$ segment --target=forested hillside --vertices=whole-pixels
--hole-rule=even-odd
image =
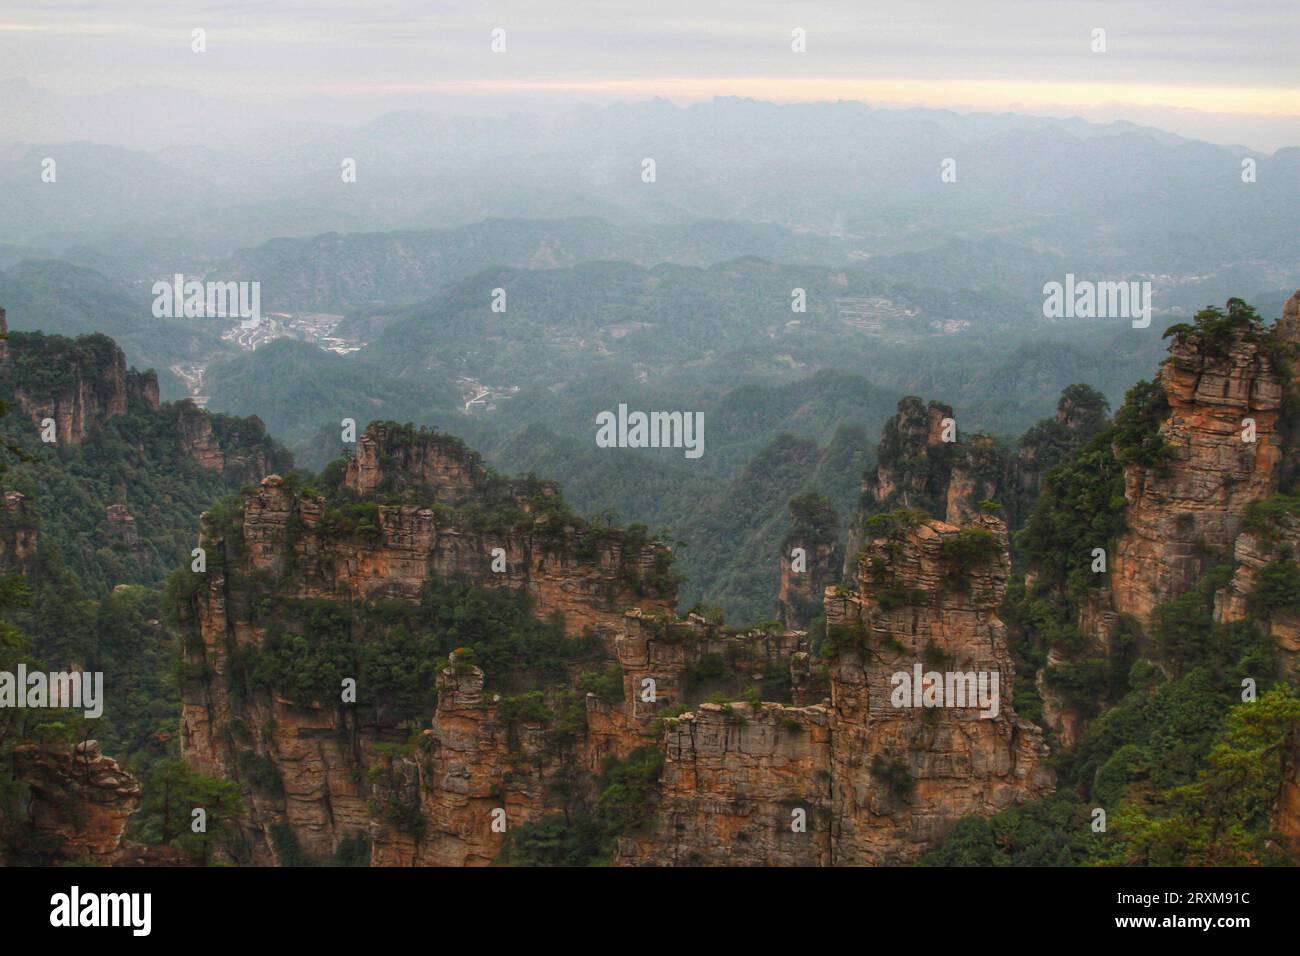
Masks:
[[[94,740],[150,789],[150,806],[132,821],[133,831],[148,843],[162,839],[163,818],[180,812],[175,804],[203,793],[220,793],[224,785],[200,780],[180,765],[176,731],[179,698],[175,675],[176,653],[162,592],[163,580],[178,564],[190,562],[198,516],[222,496],[269,471],[289,468],[291,459],[256,420],[206,414],[186,402],[159,404],[156,377],[127,368],[122,352],[104,334],[70,338],[14,331],[0,341],[0,435],[4,450],[0,520],[0,669],[12,672],[20,661],[31,671],[72,669],[105,673],[103,715],[91,721],[75,710],[4,710],[0,725],[0,760],[6,768],[0,788],[0,857],[29,862],[48,860],[53,847],[33,834],[24,811],[28,790],[13,772],[14,747]],[[169,778],[176,791],[162,801],[158,799]]]

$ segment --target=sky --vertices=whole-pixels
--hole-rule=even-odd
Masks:
[[[735,94],[780,102],[855,98],[877,106],[920,106],[1137,121],[1199,138],[1265,150],[1300,145],[1300,0],[1233,2],[1130,0],[957,0],[777,2],[773,0],[358,0],[119,0],[0,0],[0,81],[20,78],[38,89],[70,97],[138,95],[141,113],[157,107],[135,87],[192,91],[210,99],[243,104],[262,122],[363,120],[393,109],[484,110],[548,108],[571,103],[663,96],[681,102]],[[206,53],[191,50],[193,29],[206,31]],[[505,52],[491,51],[491,31],[505,30]],[[795,29],[806,31],[806,53],[790,49]],[[167,129],[167,117],[140,117],[157,131]],[[1093,51],[1095,29],[1105,30],[1105,52]]]

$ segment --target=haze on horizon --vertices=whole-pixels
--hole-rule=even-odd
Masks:
[[[1136,122],[1194,138],[1266,151],[1300,144],[1300,7],[1286,0],[1265,0],[1248,8],[1213,2],[1067,2],[937,0],[869,9],[853,2],[780,3],[773,0],[720,0],[706,5],[678,0],[647,4],[577,0],[559,6],[522,2],[428,4],[419,0],[232,2],[141,0],[112,4],[67,0],[11,0],[0,14],[0,114],[8,118],[0,137],[13,143],[81,138],[144,148],[256,139],[260,130],[289,123],[338,126],[401,110],[492,114],[665,97],[679,104],[731,95],[783,103],[849,99],[880,107],[923,107]],[[492,53],[489,33],[498,26],[506,31],[506,52]],[[191,30],[206,30],[207,52],[191,51]],[[791,52],[791,31],[806,30],[806,53]],[[1106,30],[1106,53],[1090,50],[1094,28]]]

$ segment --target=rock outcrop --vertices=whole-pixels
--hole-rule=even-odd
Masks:
[[[57,354],[42,356],[47,364],[60,366],[60,374],[55,381],[19,385],[12,390],[19,410],[39,431],[46,420],[54,421],[56,442],[69,446],[77,446],[106,421],[126,413],[128,401],[128,374],[124,355],[106,336],[92,335],[70,342],[63,340]],[[12,367],[20,355],[27,357],[29,335],[11,334],[5,363]]]
[[[859,514],[850,532],[842,577],[852,579],[856,572],[856,555],[866,537],[861,522],[874,514],[897,508],[918,508],[939,519],[960,523],[978,515],[982,501],[997,500],[1009,483],[1010,459],[989,436],[977,433],[961,438],[951,406],[933,401],[925,406],[919,398],[910,396],[900,400],[896,414],[885,425],[877,452],[877,465],[864,476]]]
[[[1005,527],[984,515],[960,528],[927,518],[892,546],[873,539],[856,570],[861,592],[827,589],[828,645],[817,658],[804,631],[786,628],[731,630],[698,615],[676,618],[672,591],[651,590],[661,545],[594,528],[554,510],[554,486],[525,482],[509,498],[527,522],[492,532],[474,524],[504,486],[446,437],[375,426],[363,456],[341,474],[340,506],[274,476],[244,497],[242,510],[224,525],[205,524],[203,543],[219,570],[206,575],[193,595],[185,666],[198,675],[184,689],[182,735],[184,757],[204,772],[247,779],[255,862],[282,859],[285,830],[310,857],[327,857],[350,835],[367,834],[376,865],[484,865],[498,858],[510,832],[592,799],[607,765],[658,749],[664,763],[645,825],[620,837],[614,862],[626,865],[861,865],[913,861],[967,813],[990,813],[1052,789],[1039,731],[1016,717],[1011,702],[1013,671],[997,613],[1008,571]],[[537,617],[562,617],[567,634],[598,636],[622,682],[577,699],[562,685],[528,698],[506,698],[485,689],[485,674],[466,651],[456,651],[437,674],[437,702],[423,728],[324,701],[295,700],[275,687],[240,691],[230,675],[280,626],[255,610],[264,605],[232,587],[232,579],[265,582],[271,604],[308,599],[355,610],[370,602],[417,602],[429,584],[451,580],[527,592]],[[892,708],[887,685],[892,673],[935,658],[968,672],[997,673],[997,713],[981,715],[975,704],[938,711]],[[492,570],[492,548],[505,563]],[[403,450],[398,439],[427,446]]]
[[[1054,780],[1041,730],[1016,716],[1012,704],[1014,669],[998,613],[1009,571],[1005,525],[984,515],[962,529],[918,514],[893,537],[872,539],[860,560],[857,592],[831,587],[826,592],[830,700],[807,707],[764,703],[703,704],[666,721],[660,805],[648,832],[620,841],[617,862],[642,865],[879,865],[912,862],[943,839],[964,815],[993,813],[1052,792]],[[898,707],[894,676],[913,677],[917,668],[944,687],[947,675],[972,675],[972,698],[962,706]],[[982,710],[974,696],[976,686],[997,688]],[[791,654],[791,670],[798,672],[804,654]]]
[[[159,385],[155,371],[139,372],[128,368],[123,352],[106,336],[99,334],[83,336],[75,340],[35,333],[9,333],[4,309],[0,311],[0,376],[7,380],[19,409],[38,429],[47,418],[55,421],[57,442],[74,447],[108,420],[126,413],[129,403],[137,400],[156,410],[159,406]],[[46,366],[41,374],[34,376],[23,373],[34,365]]]
[[[828,499],[814,493],[798,496],[790,502],[791,529],[782,543],[780,561],[780,588],[777,606],[777,619],[788,629],[805,630],[821,612],[821,601],[826,587],[838,582],[843,558],[842,548],[838,538],[838,524],[833,506]]]
[[[56,447],[78,447],[110,421],[126,414],[133,408],[145,414],[164,414],[174,432],[179,452],[209,471],[216,472],[234,482],[254,482],[277,469],[289,469],[293,460],[270,440],[261,421],[254,417],[240,419],[207,413],[188,400],[161,405],[158,377],[153,369],[142,372],[128,367],[123,351],[107,336],[95,334],[74,338],[19,331],[0,341],[0,389],[12,397],[19,410],[38,433],[47,419],[53,420]],[[0,316],[0,335],[8,332]]]
[[[556,545],[553,539],[533,532],[477,531],[447,513],[416,505],[371,505],[371,519],[356,529],[341,528],[322,501],[289,488],[278,475],[265,478],[256,492],[244,497],[239,546],[247,549],[250,570],[277,576],[293,575],[295,596],[345,599],[416,598],[429,581],[460,579],[487,588],[499,587],[526,591],[535,598],[539,616],[560,612],[575,633],[587,627],[617,629],[628,606],[667,609],[673,595],[646,597],[637,592],[637,583],[653,576],[656,558],[667,551],[660,543],[630,549],[617,538],[595,546],[589,557]],[[494,559],[504,568],[493,570]],[[220,540],[208,544],[221,548]]]
[[[374,865],[473,866],[489,865],[501,850],[506,832],[561,806],[553,796],[555,777],[566,768],[561,758],[547,759],[548,735],[541,721],[511,720],[501,713],[500,696],[484,692],[484,671],[459,660],[454,652],[439,676],[439,698],[431,729],[423,733],[420,756],[396,761],[372,776],[382,781],[376,795],[382,811],[374,828]]]
[[[1013,704],[1014,667],[1006,642],[1006,630],[998,615],[1010,570],[1005,524],[986,514],[965,527],[920,518],[868,543],[859,562],[858,593],[833,590],[827,594],[828,639],[838,637],[839,651],[832,664],[832,844],[835,863],[898,863],[911,861],[946,835],[962,815],[992,813],[1051,792],[1055,784],[1041,730],[1015,715]],[[919,709],[907,705],[925,697],[918,688],[909,703],[900,678],[923,674],[926,685],[955,675],[953,689],[977,690],[982,680],[988,691],[983,708],[971,697]]]
[[[272,861],[281,853],[266,834],[286,826],[306,854],[328,857],[348,835],[368,834],[378,864],[465,865],[491,862],[501,845],[500,833],[490,828],[492,810],[502,808],[511,827],[557,806],[546,782],[582,758],[571,750],[560,764],[540,723],[500,717],[496,697],[483,691],[483,672],[462,659],[441,670],[437,708],[417,749],[409,748],[410,731],[373,709],[366,716],[324,701],[296,700],[281,692],[234,696],[228,678],[239,657],[264,645],[268,630],[245,593],[234,594],[232,579],[274,582],[275,601],[320,600],[345,608],[383,601],[418,603],[427,586],[444,581],[528,593],[536,617],[561,620],[574,639],[585,632],[602,637],[610,654],[628,609],[671,617],[676,582],[662,575],[666,546],[604,529],[575,526],[563,515],[545,510],[556,500],[554,486],[526,482],[501,500],[502,479],[451,464],[458,451],[443,436],[409,430],[405,440],[424,447],[398,452],[385,425],[367,431],[367,465],[348,468],[340,489],[347,503],[336,507],[274,475],[244,497],[241,511],[229,526],[206,522],[201,543],[220,570],[204,576],[192,600],[193,626],[187,640],[187,665],[204,676],[187,684],[182,702],[182,749],[186,759],[205,773],[241,778],[241,766],[262,765],[277,784],[249,790],[257,861]],[[512,526],[486,530],[477,524],[484,511],[510,505],[519,517]],[[380,504],[388,494],[403,502],[422,495],[421,504]],[[354,501],[360,486],[371,488],[377,500]],[[261,735],[231,733],[233,728],[266,728]],[[627,725],[619,717],[608,724],[614,734]]]
[[[1261,581],[1271,567],[1280,564],[1291,569],[1296,578],[1300,582],[1300,567],[1294,563],[1300,556],[1300,515],[1280,513],[1269,527],[1244,530],[1236,539],[1233,550],[1234,574],[1227,587],[1217,593],[1215,603],[1215,620],[1225,624],[1252,619],[1267,628],[1276,645],[1282,671],[1294,681],[1300,680],[1300,611],[1290,608],[1260,608],[1253,599],[1260,587]]]
[[[478,455],[470,451],[458,439],[433,432],[424,432],[413,441],[410,432],[391,423],[377,423],[371,425],[357,443],[356,455],[348,462],[344,485],[363,498],[382,490],[394,492],[406,490],[426,491],[438,504],[454,504],[470,496],[487,475]]]
[[[1175,336],[1158,381],[1169,410],[1159,429],[1167,450],[1160,464],[1131,463],[1125,468],[1126,530],[1116,546],[1110,574],[1113,609],[1145,623],[1154,607],[1190,589],[1212,564],[1230,555],[1248,506],[1278,492],[1286,437],[1280,428],[1285,385],[1285,369],[1275,367],[1276,357],[1266,349],[1262,336],[1238,329],[1218,340],[1194,333]],[[1275,333],[1285,343],[1285,328]]]
[[[140,543],[135,521],[126,505],[122,504],[111,504],[106,509],[106,518],[110,534],[122,543],[136,556],[137,560],[141,559]]]
[[[1204,310],[1193,325],[1173,326],[1169,353],[1154,384],[1135,387],[1111,429],[1113,465],[1123,476],[1123,525],[1109,557],[1105,583],[1074,597],[1073,619],[1087,646],[1070,654],[1053,646],[1039,680],[1045,718],[1063,749],[1072,749],[1087,728],[1087,715],[1045,680],[1053,667],[1085,658],[1114,666],[1117,654],[1142,653],[1153,610],[1193,589],[1211,568],[1226,562],[1236,565],[1230,584],[1216,595],[1215,617],[1221,624],[1251,619],[1271,629],[1285,670],[1294,674],[1300,643],[1300,623],[1283,609],[1263,614],[1251,606],[1264,568],[1288,555],[1295,539],[1294,518],[1282,514],[1271,527],[1245,527],[1252,507],[1264,503],[1293,481],[1300,455],[1285,418],[1300,344],[1300,293],[1289,301],[1283,319],[1270,329],[1241,300],[1230,300],[1226,310]]]
[[[128,819],[141,805],[141,790],[135,778],[121,769],[116,761],[103,755],[97,741],[90,740],[71,746],[24,744],[13,748],[14,775],[29,786],[32,796],[30,816],[34,829],[50,849],[67,861],[113,864],[121,849]]]
[[[217,473],[230,482],[237,484],[253,483],[278,470],[287,470],[292,467],[292,458],[269,439],[264,425],[258,417],[236,418],[223,415],[215,415],[197,407],[187,399],[168,406],[175,419],[175,430],[181,454],[199,464],[204,470]]]
[[[663,746],[667,760],[661,780],[661,805],[649,832],[620,841],[616,862],[625,865],[680,866],[686,865],[827,866],[833,862],[831,806],[832,716],[825,707],[794,708],[773,704],[704,704],[679,717],[667,720]]]
[[[36,553],[39,540],[38,522],[31,500],[19,491],[7,490],[0,497],[0,573],[26,573]]]

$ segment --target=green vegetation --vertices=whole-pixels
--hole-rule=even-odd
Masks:
[[[1002,554],[1002,547],[996,536],[986,528],[969,526],[961,529],[957,535],[945,539],[941,546],[941,555],[954,563],[947,582],[948,586],[962,589],[967,588],[970,574],[976,569],[994,562]]]
[[[266,460],[272,470],[288,468],[288,456],[269,437],[259,421],[203,413],[185,401],[153,408],[139,396],[141,375],[127,371],[128,406],[125,413],[106,420],[79,445],[42,443],[30,420],[13,414],[0,419],[0,439],[21,455],[5,475],[5,489],[21,492],[33,501],[43,540],[59,553],[62,562],[89,594],[101,595],[120,583],[155,585],[195,547],[195,517],[213,501],[240,486],[246,466],[230,466],[224,471],[207,470],[186,452],[186,437],[209,426],[216,446],[230,463]],[[39,333],[13,333],[8,343],[9,363],[0,367],[0,398],[11,402],[17,391],[36,397],[64,395],[80,381],[107,406],[117,351],[111,340],[99,334],[73,340]],[[129,519],[115,520],[107,510],[114,505],[124,506]]]
[[[899,803],[908,803],[915,786],[915,781],[907,762],[897,757],[888,757],[878,754],[872,760],[870,769],[872,777],[881,782],[887,789],[892,800]]]
[[[1252,613],[1267,617],[1278,612],[1290,614],[1300,613],[1300,567],[1295,560],[1279,559],[1268,564],[1260,571],[1248,603]]]
[[[1125,402],[1115,416],[1110,436],[1115,455],[1120,464],[1134,463],[1157,468],[1163,464],[1168,455],[1169,447],[1160,431],[1160,425],[1168,415],[1169,409],[1167,398],[1158,381],[1140,381],[1126,394]]]
[[[1038,578],[1035,595],[1058,594],[1069,603],[1072,612],[1085,591],[1098,581],[1091,570],[1095,548],[1104,548],[1109,555],[1124,526],[1123,454],[1113,451],[1116,446],[1148,451],[1155,440],[1149,436],[1159,423],[1148,383],[1140,383],[1130,391],[1114,425],[1099,432],[1068,462],[1047,471],[1041,494],[1024,527],[1014,538],[1019,555],[1034,568]]]
[[[1282,838],[1273,831],[1273,815],[1300,736],[1300,696],[1285,684],[1261,696],[1257,701],[1237,706],[1228,714],[1224,727],[1192,781],[1173,786],[1137,788],[1131,800],[1122,803],[1113,820],[1114,842],[1105,859],[1109,864],[1129,866],[1232,866],[1289,863]]]
[[[580,802],[560,813],[509,830],[496,864],[508,866],[588,866],[608,863],[618,837],[643,830],[651,822],[657,796],[657,783],[663,768],[663,755],[656,746],[636,749],[624,762],[611,757],[605,764],[599,783],[599,792],[594,804]]]
[[[243,811],[239,783],[232,781],[204,777],[179,759],[168,759],[157,766],[147,780],[141,810],[131,818],[128,836],[141,842],[174,846],[205,863],[211,861],[213,849],[236,837],[236,825]],[[194,807],[205,811],[205,831],[196,834],[191,826]]]
[[[1243,528],[1261,535],[1270,540],[1276,535],[1280,521],[1300,517],[1300,495],[1284,494],[1280,493],[1265,499],[1251,503],[1247,509]]]
[[[863,529],[867,539],[872,540],[883,538],[895,539],[926,522],[931,516],[921,508],[899,508],[893,510],[872,515],[863,522]]]
[[[807,491],[789,500],[788,506],[791,524],[790,530],[782,544],[782,552],[799,543],[814,546],[822,544],[834,544],[838,534],[839,524],[834,503],[827,497],[815,491]]]
[[[604,656],[599,640],[567,637],[560,623],[534,618],[527,595],[504,589],[486,589],[450,582],[432,582],[417,602],[387,601],[342,605],[326,599],[279,600],[265,615],[266,637],[261,648],[247,644],[231,657],[230,678],[233,692],[244,695],[272,691],[295,702],[342,706],[341,688],[344,678],[356,678],[363,707],[376,709],[384,719],[399,722],[428,720],[436,703],[436,677],[453,650],[466,647],[472,653],[459,655],[459,665],[475,664],[485,670],[489,687],[508,694],[508,707],[520,707],[518,719],[527,719],[529,694],[566,681],[570,668],[584,668]],[[608,692],[606,670],[597,686]]]
[[[206,780],[176,760],[175,717],[180,691],[223,679],[237,701],[274,696],[344,711],[343,734],[365,725],[415,730],[428,724],[448,653],[459,649],[455,670],[482,667],[517,759],[521,725],[540,725],[546,752],[569,762],[585,726],[586,693],[614,705],[623,700],[623,674],[594,635],[567,636],[560,620],[537,621],[526,595],[458,582],[432,583],[417,601],[280,599],[273,575],[248,572],[235,476],[206,472],[177,450],[176,435],[199,420],[188,405],[153,410],[136,402],[78,448],[39,448],[25,422],[4,421],[0,437],[33,459],[16,463],[6,483],[32,496],[44,539],[18,576],[0,577],[0,660],[74,660],[127,677],[110,684],[109,716],[95,726],[96,736],[146,782],[146,807],[131,824],[136,838],[178,846],[207,861],[232,835],[242,787],[275,800],[285,789],[268,748],[273,729],[234,720],[219,729],[232,744],[236,782]],[[1168,455],[1159,427],[1169,411],[1158,386],[1140,382],[1108,426],[1104,397],[1082,385],[1061,396],[1062,419],[1040,423],[1025,436],[1048,471],[1043,495],[1016,544],[1038,575],[1031,587],[1014,581],[1004,610],[1023,675],[1040,669],[1052,649],[1065,658],[1043,676],[1047,688],[1093,719],[1076,751],[1059,759],[1061,790],[1048,800],[963,824],[931,860],[996,865],[1034,863],[1272,862],[1269,808],[1297,734],[1296,695],[1275,679],[1271,643],[1250,621],[1227,626],[1212,621],[1213,596],[1232,568],[1214,568],[1193,590],[1155,610],[1147,636],[1125,619],[1108,658],[1089,648],[1075,621],[1087,591],[1102,579],[1090,571],[1093,547],[1110,549],[1123,527],[1123,464],[1160,469]],[[735,481],[693,483],[650,457],[618,472],[608,494],[626,499],[645,467],[675,499],[683,488],[709,490],[674,513],[688,518],[697,566],[719,565],[696,590],[719,603],[702,609],[720,630],[726,609],[768,607],[773,568],[753,559],[785,531],[804,540],[834,541],[862,461],[844,450],[857,439],[839,432],[829,445],[783,433],[763,447],[771,419],[792,420],[803,434],[831,428],[843,410],[835,402],[864,404],[860,382],[819,382],[812,425],[785,393],[737,388],[760,399],[748,410],[734,392],[721,398],[720,417],[746,436],[723,454],[750,464]],[[666,595],[681,581],[670,550],[656,548],[647,571],[638,560],[655,543],[647,522],[616,528],[613,509],[591,521],[578,517],[550,481],[495,473],[458,438],[391,422],[379,462],[387,478],[372,500],[359,500],[342,486],[345,462],[333,462],[319,476],[285,474],[291,492],[326,499],[320,534],[365,544],[383,540],[385,506],[431,507],[440,526],[482,534],[527,534],[550,552],[583,561],[618,553],[625,584],[636,593]],[[501,863],[573,865],[607,862],[618,837],[643,832],[652,822],[663,755],[656,746],[607,763],[598,783],[568,762],[549,796],[563,811],[509,830]],[[379,744],[369,778],[374,813],[418,839],[426,823],[404,775],[424,738],[415,732],[403,743]],[[202,659],[195,632],[195,601],[221,574],[231,614],[254,623],[260,643],[228,643],[224,675]],[[37,390],[64,388],[67,366],[104,361],[103,342],[34,339],[17,369]],[[1005,476],[1007,449],[993,441],[971,452],[942,448],[898,467],[930,488],[958,454],[977,479]],[[448,504],[416,480],[407,457],[421,444],[458,461],[474,479],[474,492]],[[1250,606],[1254,616],[1300,610],[1299,568],[1288,554],[1264,568]],[[741,684],[720,697],[727,718],[741,722],[749,705],[789,696],[789,670],[745,668]],[[72,715],[0,715],[0,756],[18,739],[77,740],[87,731]],[[966,587],[971,572],[999,556],[996,536],[984,528],[969,527],[944,542],[942,554],[958,568],[949,584]],[[258,423],[207,415],[216,441],[231,459],[279,455]],[[1227,316],[1202,314],[1189,332],[1214,351],[1238,333],[1258,334],[1254,314],[1230,303]],[[704,656],[682,676],[689,694],[737,680],[735,644]],[[826,661],[847,650],[868,654],[868,631],[860,626],[826,627],[824,618],[812,626],[814,646]],[[910,801],[916,784],[905,759],[876,756],[869,773],[897,804]],[[0,781],[0,831],[22,859],[22,787]],[[863,522],[870,539],[895,539],[927,518],[924,509],[890,509]],[[196,514],[203,507],[214,542],[206,575],[187,570]],[[873,594],[887,611],[927,599],[889,579],[881,559]],[[1248,525],[1265,532],[1300,506],[1282,496],[1251,508]],[[285,826],[269,833],[282,862],[314,865]],[[103,516],[108,504],[126,504],[140,534],[134,546]],[[184,808],[196,800],[214,809],[204,838],[190,839]],[[1016,704],[1021,716],[1042,718],[1032,681],[1019,681]],[[353,835],[333,862],[352,865],[369,858],[365,837]],[[1087,827],[1091,807],[1107,807],[1113,833],[1094,836]],[[1015,517],[1023,501],[1001,493],[981,510]],[[174,661],[160,620],[182,631],[182,654]],[[1245,676],[1262,685],[1259,702],[1238,702]],[[360,704],[338,697],[344,677],[358,680]],[[926,667],[943,668],[944,654],[932,644],[924,651]],[[27,519],[6,509],[0,531],[11,531]],[[286,524],[291,543],[307,531],[296,514]],[[161,568],[183,564],[160,595]],[[467,321],[449,334],[482,334]],[[682,631],[663,625],[665,641]]]
[[[578,685],[580,692],[593,694],[608,704],[620,704],[624,702],[624,684],[622,667],[617,662],[606,665],[603,669],[587,671],[581,677]]]
[[[1295,356],[1293,347],[1274,334],[1272,328],[1266,325],[1254,308],[1237,297],[1227,301],[1227,311],[1211,306],[1197,312],[1192,324],[1180,323],[1170,327],[1163,333],[1165,338],[1173,337],[1182,345],[1194,339],[1196,348],[1202,354],[1216,358],[1225,358],[1234,343],[1239,340],[1256,343],[1269,358],[1273,371],[1285,380],[1289,379],[1288,364]]]

